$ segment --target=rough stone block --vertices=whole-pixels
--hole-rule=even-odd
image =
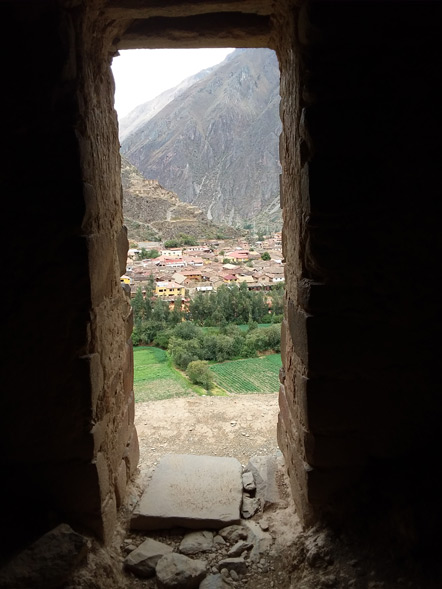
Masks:
[[[202,582],[199,587],[199,589],[232,589],[232,585],[230,582],[226,582],[221,574],[214,574],[206,577]]]
[[[185,588],[191,589],[195,589],[199,587],[201,582],[206,576],[206,563],[201,560],[193,560],[183,555],[175,553],[170,553],[162,557],[158,562],[156,567],[157,581],[159,589]]]
[[[126,492],[127,480],[127,475],[126,462],[122,459],[116,474],[115,481],[115,492],[117,504],[117,507],[120,507],[123,503]]]
[[[125,350],[125,356],[123,370],[123,384],[125,395],[128,397],[133,389],[134,375],[133,347],[131,339],[126,343]]]
[[[172,552],[173,548],[168,545],[149,538],[128,555],[124,561],[125,568],[131,571],[138,576],[148,578],[155,575],[155,568],[158,562],[164,555]]]
[[[110,297],[116,284],[117,278],[115,269],[114,246],[112,238],[106,234],[97,234],[86,237],[87,243],[89,259],[89,273],[90,279],[92,304],[95,306],[100,304],[105,298]]]
[[[314,468],[310,468],[306,473],[307,479],[306,487],[308,500],[311,505],[323,507],[337,491],[341,492],[350,485],[354,485],[361,476],[362,469],[357,467],[352,468],[341,468],[323,470]]]
[[[134,322],[133,311],[131,307],[129,314],[126,318],[126,338],[130,340],[133,330]]]
[[[104,501],[108,494],[110,489],[109,470],[105,454],[102,452],[98,452],[95,461],[94,460],[97,470],[98,476],[100,489],[100,493],[102,501]]]
[[[134,424],[135,414],[135,401],[134,392],[135,391],[131,390],[128,397],[127,409],[128,423],[130,425]]]
[[[91,434],[93,438],[94,442],[94,454],[97,454],[100,450],[103,444],[106,437],[106,433],[108,425],[109,417],[107,414],[104,419],[96,423],[91,430]]]
[[[75,568],[87,557],[87,539],[77,533],[67,524],[61,524],[48,532],[19,554],[0,570],[0,587],[19,589],[27,589],[31,587],[57,588],[65,585]]]
[[[131,523],[132,529],[161,529],[179,526],[196,529],[207,528],[217,529],[240,521],[240,508],[242,496],[241,465],[237,459],[206,456],[182,455],[167,455],[161,459],[144,494],[133,512]]]
[[[124,458],[127,451],[127,447],[132,434],[133,427],[128,424],[127,413],[127,407],[120,415],[116,422],[118,425],[118,430],[111,432],[115,440],[112,455],[112,467],[115,471],[119,467],[121,458]]]
[[[269,532],[262,530],[258,523],[254,521],[248,521],[243,525],[249,530],[248,540],[253,546],[250,555],[250,560],[257,562],[259,561],[262,555],[268,552],[273,542],[273,538]]]
[[[136,469],[138,465],[139,459],[140,454],[139,449],[138,437],[136,429],[133,425],[132,427],[132,433],[130,437],[124,453],[123,458],[125,460],[127,471],[127,477],[128,479],[132,476]]]
[[[211,551],[213,548],[213,532],[204,530],[206,531],[199,531],[193,532],[186,534],[180,544],[179,549],[180,552],[187,555],[195,554],[201,552]]]
[[[126,267],[128,248],[129,247],[127,233],[127,226],[123,225],[118,235],[117,240],[117,253],[118,257],[119,265],[120,276],[126,273]]]
[[[219,570],[225,568],[229,571],[234,571],[238,574],[245,574],[248,569],[244,558],[240,557],[233,557],[231,558],[226,558],[220,561],[218,565]]]
[[[365,452],[360,438],[351,435],[338,437],[336,436],[325,436],[313,435],[304,431],[303,436],[306,460],[311,466],[321,468],[331,468],[352,466],[364,464],[366,457]]]
[[[370,401],[373,397],[372,391],[373,384],[360,380],[308,379],[297,375],[295,383],[296,393],[300,418],[306,429],[315,434],[322,434],[342,432],[352,432],[366,430],[369,424],[367,418]]]
[[[277,462],[275,456],[255,456],[250,459],[247,465],[246,470],[252,473],[256,484],[256,498],[260,500],[263,508],[265,509],[271,505],[279,502],[280,498],[276,477],[277,473]]]
[[[117,508],[115,495],[112,491],[108,496],[106,500],[102,505],[101,514],[101,536],[105,544],[108,545],[112,542],[116,525],[117,519]]]
[[[307,323],[308,315],[301,309],[297,307],[291,299],[288,302],[288,314],[287,321],[294,351],[303,362],[307,366],[309,357],[309,342],[307,336]]]
[[[98,401],[103,391],[104,378],[103,369],[101,363],[101,359],[99,353],[95,353],[87,355],[81,357],[81,361],[87,364],[89,375],[91,390],[91,401],[92,417],[97,418],[97,407]]]

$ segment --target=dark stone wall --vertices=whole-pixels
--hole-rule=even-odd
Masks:
[[[295,2],[283,0],[274,4],[270,45],[277,50],[281,66],[281,118],[285,127],[280,142],[287,292],[283,333],[281,385],[278,437],[287,462],[295,502],[305,525],[324,517],[345,526],[361,511],[413,544],[440,522],[440,490],[436,482],[440,448],[438,429],[441,420],[440,333],[441,299],[438,288],[441,249],[440,140],[441,71],[438,58],[441,4],[422,2]],[[5,141],[0,184],[5,213],[5,303],[0,414],[1,500],[6,512],[2,525],[10,548],[63,520],[109,541],[128,479],[136,467],[138,451],[134,417],[130,308],[118,281],[124,270],[127,242],[122,221],[116,117],[112,107],[113,82],[110,72],[111,49],[126,25],[106,18],[105,2],[49,1],[0,3],[4,23],[5,89],[0,98],[4,119]]]
[[[6,513],[2,521],[2,536],[9,549],[63,520],[109,541],[115,524],[117,504],[122,501],[127,481],[137,464],[137,439],[133,425],[132,348],[126,343],[130,335],[130,306],[120,286],[119,276],[125,271],[127,241],[122,222],[116,116],[112,108],[113,86],[105,31],[99,31],[94,4],[48,2],[2,2],[0,9],[5,28],[5,47],[9,48],[4,74],[5,86],[0,98],[5,141],[0,176],[0,184],[5,216],[5,304],[2,364],[2,394],[0,404],[0,460],[2,476],[1,498]]]
[[[439,511],[433,470],[440,450],[438,427],[441,418],[440,333],[441,302],[436,277],[441,260],[440,137],[441,72],[438,63],[438,26],[442,11],[439,3],[413,2],[311,2],[296,11],[292,49],[280,48],[281,61],[293,64],[282,76],[282,116],[295,117],[285,128],[281,144],[282,167],[289,176],[284,182],[284,244],[287,263],[287,304],[284,325],[285,346],[279,438],[288,460],[295,495],[307,522],[324,515],[344,522],[355,507],[383,509],[387,518],[397,509],[405,509],[412,523],[404,533],[419,534]],[[298,91],[291,92],[290,85],[299,76]]]

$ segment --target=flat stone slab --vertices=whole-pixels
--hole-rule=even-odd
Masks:
[[[240,509],[242,497],[242,466],[236,458],[171,454],[163,457],[160,461],[147,488],[133,512],[130,525],[132,529],[147,530],[169,529],[175,527],[183,527],[193,529],[202,529],[207,528],[218,529],[240,522]]]

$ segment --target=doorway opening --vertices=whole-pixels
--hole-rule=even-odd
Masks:
[[[153,98],[141,92],[138,104],[131,90],[129,103],[125,103],[121,88],[131,64],[149,60],[152,70],[140,69],[130,75],[139,82],[142,77],[146,86],[154,85],[155,62],[172,55],[172,64],[162,64],[162,71],[176,69],[180,50],[125,51],[114,59],[113,67],[116,84],[116,107],[124,115],[119,117],[122,165],[123,211],[129,239],[129,254],[123,282],[130,295],[134,316],[134,346],[136,421],[141,451],[140,468],[154,466],[164,454],[173,452],[235,456],[244,464],[252,455],[278,452],[276,429],[280,365],[280,326],[283,312],[284,272],[281,233],[282,223],[279,192],[279,136],[282,126],[279,117],[279,67],[275,53],[269,49],[227,49],[215,56],[215,63],[182,80],[184,73],[178,66],[178,84],[161,87]],[[206,61],[208,50],[181,50],[186,54],[206,53]]]

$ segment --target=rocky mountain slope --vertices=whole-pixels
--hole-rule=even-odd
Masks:
[[[219,236],[234,237],[238,235],[238,231],[230,227],[221,227],[208,220],[202,211],[193,205],[181,202],[174,193],[165,189],[155,180],[146,180],[135,167],[122,156],[121,163],[123,194],[123,205],[124,219],[130,239],[142,241],[147,240],[168,239],[183,234],[198,238],[215,238]]]
[[[132,126],[122,143],[122,153],[148,178],[156,178],[160,184],[177,193],[181,200],[195,205],[205,212],[208,219],[233,225],[242,225],[276,201],[279,196],[279,177],[278,140],[281,128],[279,116],[279,69],[275,53],[268,49],[237,49],[207,74],[180,93],[144,123]],[[121,125],[127,130],[126,122],[124,118]]]
[[[199,81],[203,79],[211,73],[214,67],[203,70],[194,75],[187,78],[177,86],[167,90],[151,100],[138,106],[119,121],[119,137],[121,142],[134,133],[158,113],[173,100],[177,98],[188,88]]]

